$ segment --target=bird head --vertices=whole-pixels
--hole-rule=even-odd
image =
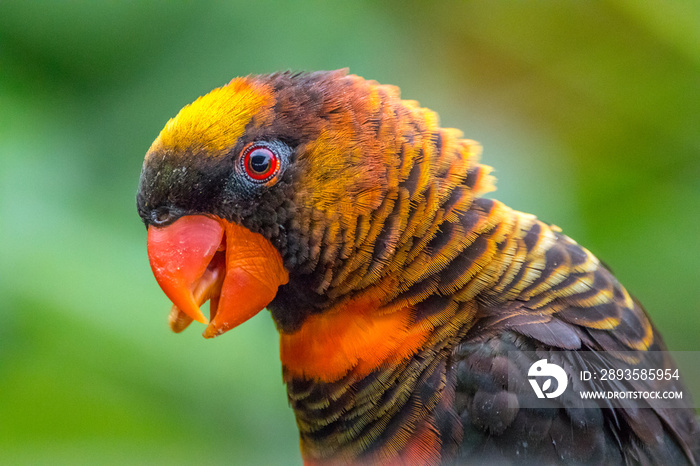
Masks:
[[[459,131],[438,129],[436,115],[413,102],[400,100],[398,88],[376,84],[341,70],[332,72],[286,73],[238,78],[191,103],[168,122],[145,156],[137,198],[138,212],[147,227],[149,260],[156,280],[173,304],[170,320],[172,330],[181,331],[193,320],[208,323],[199,307],[209,299],[211,316],[203,336],[212,338],[234,327],[268,306],[279,329],[290,331],[300,326],[307,317],[367,288],[367,277],[382,277],[395,254],[406,254],[405,244],[421,224],[408,211],[425,204],[419,220],[432,219],[457,185],[463,183],[478,154],[478,145],[442,154],[438,147],[461,137]]]

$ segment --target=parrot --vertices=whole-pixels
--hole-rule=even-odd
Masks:
[[[481,146],[456,129],[440,127],[437,114],[412,100],[402,100],[399,88],[340,71],[282,72],[236,78],[192,102],[170,119],[145,154],[137,194],[137,211],[147,230],[147,255],[155,280],[172,303],[168,324],[177,333],[196,321],[205,325],[203,337],[218,337],[267,308],[278,332],[282,377],[299,432],[301,458],[306,465],[399,464],[697,464],[700,459],[700,430],[688,393],[671,408],[648,400],[616,403],[604,400],[592,407],[581,407],[571,395],[561,395],[564,384],[582,386],[576,369],[597,370],[594,354],[620,359],[635,353],[634,368],[677,374],[678,369],[642,305],[619,283],[607,266],[555,226],[484,195],[496,189],[491,167],[480,163]],[[632,390],[685,390],[678,377],[597,382],[599,387]],[[550,380],[536,387],[533,372],[555,367],[556,391]],[[528,404],[534,388],[547,396],[542,407]],[[209,319],[199,308],[209,300]]]

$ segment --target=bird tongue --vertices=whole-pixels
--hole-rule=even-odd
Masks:
[[[273,300],[279,286],[288,283],[288,272],[284,269],[281,257],[269,241],[262,236],[238,225],[216,218],[199,215],[184,216],[166,227],[149,226],[147,248],[151,267],[157,282],[173,304],[170,316],[170,325],[174,332],[182,331],[194,320],[203,323],[208,322],[198,307],[210,299],[211,320],[205,330],[204,335],[208,339],[217,336],[251,318]]]

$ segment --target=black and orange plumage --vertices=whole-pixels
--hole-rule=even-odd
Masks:
[[[672,360],[651,361],[665,346],[643,310],[601,262],[555,227],[481,195],[494,189],[489,167],[479,164],[480,146],[456,130],[439,127],[436,113],[400,98],[399,90],[340,71],[273,74],[236,79],[186,107],[168,123],[145,157],[137,200],[139,214],[148,227],[149,255],[156,278],[174,303],[170,325],[179,332],[193,320],[207,321],[197,308],[210,298],[213,317],[204,334],[209,338],[225,332],[267,306],[279,331],[283,376],[300,433],[302,456],[308,464],[414,464],[503,462],[608,464],[617,463],[697,463],[700,432],[688,399],[681,408],[625,407],[573,408],[564,398],[545,410],[517,406],[521,394],[507,385],[507,377],[525,377],[533,358],[515,362],[507,354],[531,351],[543,356],[562,350],[574,360],[579,351],[642,351],[638,366],[674,368]],[[633,383],[627,388],[665,390],[683,388],[677,380]]]

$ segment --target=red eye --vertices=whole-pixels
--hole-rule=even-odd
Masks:
[[[246,150],[242,159],[243,167],[247,175],[252,181],[260,183],[268,181],[278,172],[279,166],[279,160],[276,154],[270,148],[263,146],[253,146]]]

